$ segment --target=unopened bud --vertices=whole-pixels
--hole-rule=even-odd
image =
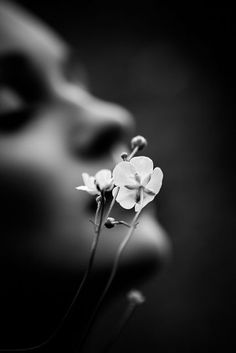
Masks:
[[[115,226],[116,222],[114,218],[110,217],[108,217],[104,225],[107,227],[105,228],[113,228]]]
[[[138,150],[142,150],[143,148],[147,146],[147,140],[142,136],[139,135],[137,136],[133,138],[132,138],[131,142],[131,146],[132,150],[136,147],[138,147]]]
[[[137,290],[132,290],[128,292],[127,297],[129,302],[134,305],[139,305],[144,303],[145,302],[145,298],[141,292]]]
[[[122,157],[123,161],[126,161],[128,157],[128,156],[127,152],[122,152],[121,155],[121,159]]]

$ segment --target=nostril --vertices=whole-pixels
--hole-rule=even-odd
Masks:
[[[109,126],[105,127],[104,125],[104,128],[91,134],[83,144],[80,144],[78,152],[81,157],[94,159],[92,158],[98,158],[107,155],[112,149],[118,142],[124,138],[124,133],[120,127],[116,126]]]
[[[117,105],[103,102],[94,98],[88,98],[84,105],[80,111],[80,119],[75,121],[76,125],[71,124],[70,144],[77,157],[89,159],[103,158],[114,153],[113,149],[119,145],[127,141],[127,139],[131,137],[132,130],[134,129],[134,121],[130,113]]]

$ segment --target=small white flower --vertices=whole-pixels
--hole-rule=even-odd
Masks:
[[[130,161],[124,161],[117,164],[113,171],[114,184],[118,186],[113,189],[113,195],[117,194],[116,193],[117,187],[120,187],[116,200],[122,207],[126,209],[132,209],[135,205],[135,211],[137,212],[146,205],[153,200],[160,190],[162,184],[163,174],[161,168],[155,168],[153,171],[153,164],[152,159],[142,156],[132,158]]]
[[[95,177],[85,173],[82,174],[83,181],[85,185],[76,187],[77,190],[82,190],[87,192],[92,195],[100,195],[103,190],[103,192],[110,191],[111,191],[114,185],[113,180],[111,173],[111,171],[107,169],[102,169],[96,173]]]

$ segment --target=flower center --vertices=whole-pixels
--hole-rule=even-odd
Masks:
[[[141,189],[143,189],[143,187],[141,186],[137,189],[136,196],[136,203],[139,203],[141,199]]]
[[[138,173],[135,173],[134,177],[136,182],[139,184],[141,184],[141,179]]]

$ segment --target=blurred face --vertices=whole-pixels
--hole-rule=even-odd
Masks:
[[[99,169],[113,168],[123,150],[126,139],[131,136],[133,125],[132,116],[120,106],[103,101],[91,95],[87,89],[84,80],[84,73],[69,47],[51,31],[30,16],[9,5],[0,4],[0,166],[1,212],[0,260],[3,293],[14,301],[20,296],[32,297],[32,302],[40,297],[41,305],[50,317],[50,297],[56,296],[59,303],[67,293],[73,295],[75,280],[79,282],[88,260],[90,246],[93,236],[93,229],[89,219],[93,219],[96,205],[92,196],[74,189],[83,184],[81,175],[84,171],[93,176]],[[121,268],[150,268],[157,265],[168,249],[168,242],[152,215],[151,208],[143,214],[134,237],[122,259]],[[104,231],[95,263],[94,273],[100,273],[109,267],[119,244],[126,230],[118,227],[110,231]],[[114,218],[131,220],[131,212],[123,212],[118,205],[113,214]],[[140,271],[144,279],[147,274]],[[24,314],[28,310],[25,305]],[[37,283],[34,288],[33,281]]]

